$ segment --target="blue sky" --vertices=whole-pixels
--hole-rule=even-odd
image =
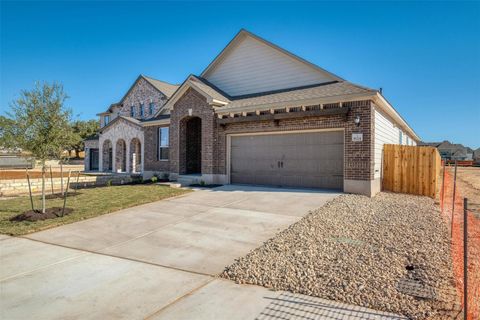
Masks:
[[[420,136],[427,141],[449,140],[476,148],[480,145],[480,2],[474,2],[270,2],[212,2],[50,2],[9,2],[1,1],[0,113],[7,111],[9,105],[21,89],[31,88],[37,80],[61,81],[70,97],[68,104],[80,119],[89,119],[107,108],[109,104],[119,100],[140,73],[173,83],[181,83],[190,73],[199,74],[240,29],[244,28],[352,82],[375,88],[383,87],[384,94]]]

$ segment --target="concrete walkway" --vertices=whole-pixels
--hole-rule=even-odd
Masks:
[[[27,319],[34,315],[36,319],[278,319],[278,315],[289,318],[310,314],[309,319],[344,319],[359,315],[358,319],[376,319],[384,317],[380,313],[304,296],[270,291],[262,287],[238,285],[215,277],[226,266],[255,248],[281,230],[298,220],[310,210],[321,206],[339,194],[332,192],[232,186],[199,191],[181,197],[148,204],[18,238],[0,236],[0,319]]]

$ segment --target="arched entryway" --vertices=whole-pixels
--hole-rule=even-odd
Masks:
[[[142,171],[141,164],[141,143],[139,139],[137,138],[133,138],[130,143],[130,153],[129,157],[130,161],[130,172],[135,173],[139,173]]]
[[[112,145],[111,141],[106,139],[103,143],[102,148],[102,170],[105,171],[112,171],[113,168],[112,163],[113,165]]]
[[[123,139],[119,139],[116,143],[115,153],[115,172],[126,172],[126,144],[124,140]]]
[[[182,174],[200,174],[202,170],[202,120],[198,117],[186,117],[181,122],[181,161],[180,165]]]

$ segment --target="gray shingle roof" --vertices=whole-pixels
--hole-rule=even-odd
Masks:
[[[192,75],[191,80],[196,86],[214,99],[220,100],[225,102],[229,102],[230,101],[230,97],[225,93],[220,90],[206,80],[202,78]]]
[[[339,81],[341,82],[336,82],[305,87],[296,89],[294,88],[272,93],[258,94],[254,96],[246,97],[234,97],[232,101],[226,106],[223,108],[232,108],[245,107],[275,103],[294,102],[300,100],[323,98],[347,95],[351,94],[374,93],[377,91],[375,90],[356,85],[346,81]]]
[[[178,89],[179,85],[170,84],[166,82],[142,75],[145,80],[146,80],[156,88],[167,96],[167,98],[170,98],[177,89]]]

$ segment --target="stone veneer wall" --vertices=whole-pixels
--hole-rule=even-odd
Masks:
[[[96,176],[89,175],[87,176],[80,176],[79,178],[78,189],[82,188],[96,186],[104,186],[110,183],[113,185],[119,185],[132,182],[132,178],[129,176],[100,176],[102,175]],[[0,196],[13,196],[17,195],[28,194],[29,192],[27,179],[14,179],[10,180],[0,180]],[[41,192],[42,184],[42,179],[30,179],[31,191],[36,194]],[[61,178],[54,178],[53,181],[54,189],[57,193],[61,188]],[[51,194],[51,180],[48,176],[45,180],[45,189],[47,194]],[[76,184],[76,175],[71,175],[70,182],[71,189],[74,189]],[[63,180],[64,188],[66,188],[68,178],[64,176]]]
[[[107,153],[103,152],[104,142],[108,140],[111,142],[113,159],[116,163],[112,168],[114,169],[119,168],[119,164],[118,160],[122,159],[121,154],[124,150],[118,148],[117,142],[121,140],[125,141],[125,157],[126,159],[125,168],[130,168],[131,159],[130,158],[130,147],[132,139],[138,139],[142,148],[144,148],[144,128],[129,121],[120,118],[116,123],[105,129],[100,136],[99,141],[99,145],[101,149],[99,153],[101,166],[100,171],[107,171],[106,166],[108,162]]]
[[[90,169],[90,149],[98,149],[99,147],[99,141],[97,140],[85,140],[84,143],[84,150],[85,154],[84,161],[84,165],[85,171],[89,171]]]

